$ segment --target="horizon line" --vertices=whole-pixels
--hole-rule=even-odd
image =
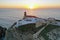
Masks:
[[[25,9],[29,9],[29,8],[22,6],[0,6],[0,8],[16,8]],[[60,8],[60,6],[40,6],[36,8],[33,9],[40,9],[51,8]]]

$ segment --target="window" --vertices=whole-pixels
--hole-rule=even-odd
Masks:
[[[33,21],[31,20],[25,20],[28,21]]]
[[[25,21],[33,21],[30,19],[25,19]]]

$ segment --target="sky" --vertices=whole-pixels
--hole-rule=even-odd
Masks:
[[[0,0],[0,8],[38,8],[51,7],[60,7],[60,0]]]

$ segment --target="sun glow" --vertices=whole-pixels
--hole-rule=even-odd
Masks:
[[[31,4],[27,6],[27,8],[32,9],[36,8],[35,7],[35,5],[33,4]]]
[[[34,5],[30,5],[29,8],[32,9],[34,8]]]
[[[39,7],[35,4],[29,4],[31,5],[24,6],[28,9],[35,9]]]
[[[39,7],[37,6],[38,4],[37,5],[38,1],[36,0],[26,0],[25,5],[26,3],[25,7],[29,9],[34,9]]]

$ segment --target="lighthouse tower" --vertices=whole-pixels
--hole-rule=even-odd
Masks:
[[[27,14],[25,10],[24,14],[24,18],[26,18]]]

